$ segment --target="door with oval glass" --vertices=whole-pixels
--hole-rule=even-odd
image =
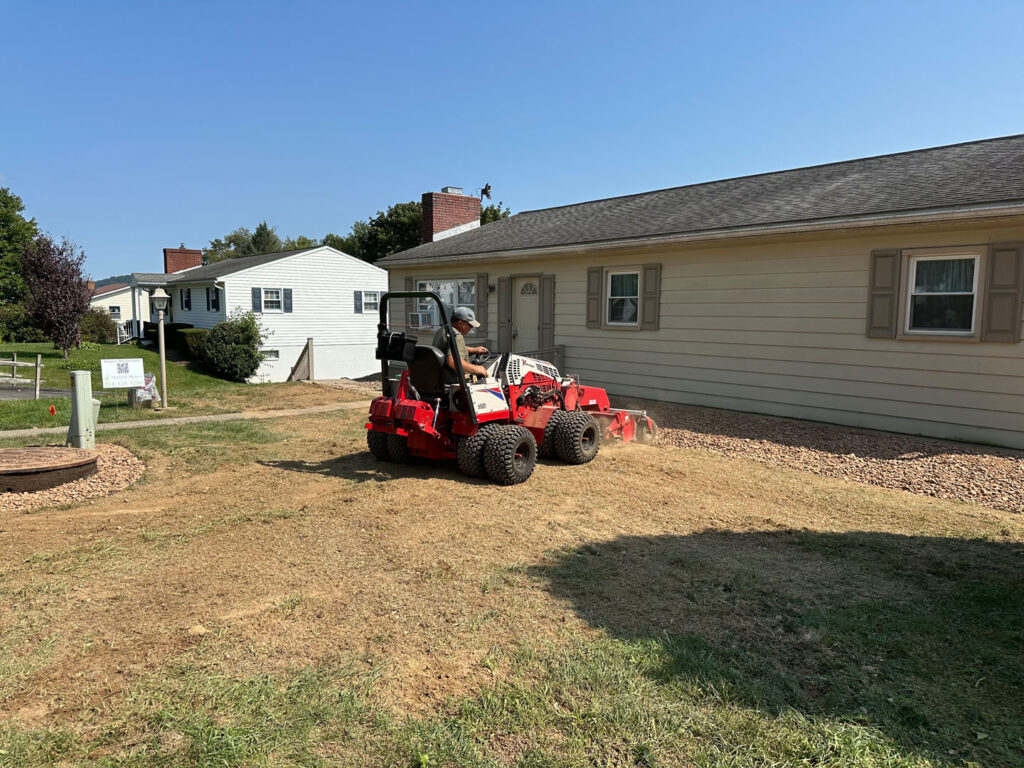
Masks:
[[[525,352],[537,350],[539,342],[539,322],[540,314],[539,277],[519,277],[514,279],[513,288],[513,309],[512,352]]]

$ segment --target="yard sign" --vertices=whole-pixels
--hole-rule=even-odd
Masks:
[[[107,388],[133,388],[145,386],[145,377],[143,367],[143,361],[140,357],[130,359],[101,359],[102,387]]]

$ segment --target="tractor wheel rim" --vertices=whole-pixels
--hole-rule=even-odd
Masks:
[[[529,452],[528,448],[526,447],[524,443],[520,443],[516,448],[513,457],[513,462],[516,469],[521,471],[526,465]]]
[[[595,441],[595,437],[593,428],[587,428],[581,437],[581,445],[584,450],[589,450],[593,445]]]

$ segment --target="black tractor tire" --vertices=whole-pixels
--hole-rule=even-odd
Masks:
[[[368,449],[378,461],[390,461],[391,457],[388,448],[387,433],[372,430],[368,430],[366,435]]]
[[[392,461],[405,464],[411,464],[415,462],[415,458],[409,449],[406,437],[398,434],[389,434],[387,437],[387,449]]]
[[[482,478],[486,476],[486,469],[484,465],[484,449],[494,429],[500,425],[487,424],[479,427],[473,435],[459,438],[456,450],[457,463],[461,472],[469,477]]]
[[[603,430],[597,420],[587,412],[578,411],[570,413],[566,419],[560,424],[556,436],[555,446],[559,458],[566,463],[577,465],[586,463],[595,458],[599,450]]]
[[[538,447],[538,456],[541,458],[557,458],[557,453],[555,445],[556,441],[556,437],[559,425],[570,413],[563,410],[555,410],[552,414],[546,426],[542,441]]]
[[[536,464],[537,448],[535,439],[529,430],[519,425],[506,425],[493,432],[484,449],[484,463],[487,474],[493,481],[505,485],[514,485],[524,482],[531,476]]]

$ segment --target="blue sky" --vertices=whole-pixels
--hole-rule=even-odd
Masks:
[[[474,191],[489,181],[497,198],[519,211],[734,176],[1024,132],[1024,62],[1017,39],[1024,26],[1024,2],[626,3],[622,2],[404,3],[201,2],[50,3],[0,1],[0,66],[5,75],[0,121],[0,182],[21,196],[42,227],[85,248],[92,276],[161,269],[161,248],[182,242],[197,248],[230,230],[266,219],[282,235],[345,233],[353,220],[450,183]]]

